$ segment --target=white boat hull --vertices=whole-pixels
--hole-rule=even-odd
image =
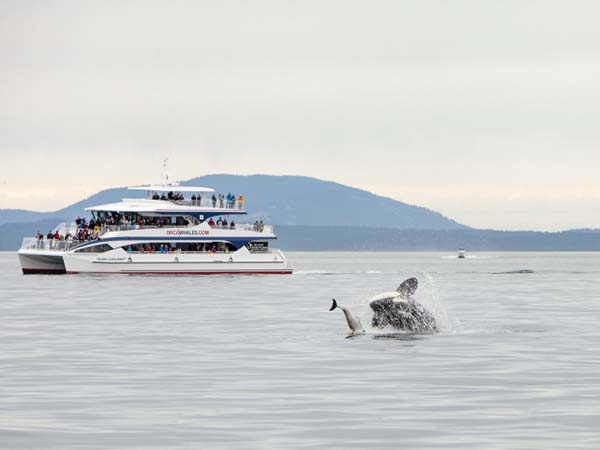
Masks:
[[[23,274],[66,274],[66,269],[63,260],[63,252],[23,251],[19,251],[18,256]]]
[[[277,250],[262,254],[250,253],[244,248],[235,252],[226,253],[127,253],[122,248],[100,254],[76,253],[69,252],[64,254],[64,264],[68,274],[84,273],[133,274],[209,275],[218,274],[291,274],[292,270],[287,265],[287,261],[281,252]]]

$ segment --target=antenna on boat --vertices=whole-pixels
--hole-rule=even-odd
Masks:
[[[163,158],[162,164],[163,170],[161,176],[162,180],[163,178],[163,182],[166,186],[169,182],[169,179],[167,171],[168,157],[164,159]]]

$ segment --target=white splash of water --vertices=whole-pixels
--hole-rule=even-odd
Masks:
[[[465,257],[464,258],[460,258],[456,255],[443,255],[445,256],[440,256],[441,259],[490,259],[494,258],[493,256],[481,255],[465,255]]]
[[[335,271],[315,270],[295,270],[292,275],[336,275],[341,274],[341,272]]]
[[[417,277],[419,281],[419,286],[414,296],[414,300],[418,302],[422,305],[434,316],[440,332],[449,333],[453,331],[452,323],[445,307],[439,298],[433,277],[429,274],[425,273],[420,273]]]
[[[295,270],[292,275],[347,275],[376,274],[380,274],[383,272],[375,270],[344,272],[339,271],[323,270]]]

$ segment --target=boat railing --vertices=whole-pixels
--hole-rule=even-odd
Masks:
[[[172,202],[178,205],[193,206],[197,207],[216,208],[238,210],[243,210],[246,205],[245,201],[241,202],[235,201],[231,202],[216,200],[214,203],[211,198],[204,198],[204,197],[199,200],[176,200]]]
[[[142,224],[144,225],[136,224],[121,224],[119,225],[103,225],[99,234],[101,235],[108,232],[129,231],[135,230],[154,229],[161,229],[184,228],[189,227],[189,225],[175,225],[171,224],[163,225],[150,225]]]
[[[135,230],[156,229],[190,228],[193,225],[174,225],[170,224],[166,225],[158,225],[123,224],[119,225],[103,225],[100,234],[101,235],[108,232],[129,231]],[[232,227],[230,224],[224,226],[215,224],[212,229],[232,230],[239,231],[251,231],[272,234],[273,232],[273,226],[269,225],[259,225],[248,223],[243,224],[236,224]]]
[[[83,243],[89,241],[84,241],[69,239],[64,240],[43,238],[42,240],[35,237],[25,237],[22,243],[21,250],[55,251],[67,251]]]
[[[22,250],[59,251],[67,251],[83,243],[88,242],[94,239],[86,240],[82,240],[74,239],[70,237],[66,239],[51,239],[45,238],[39,239],[35,237],[24,237],[21,247]],[[103,225],[100,232],[98,233],[98,237],[108,232],[126,231],[147,229],[174,228],[186,228],[190,226],[174,225],[139,225],[123,224],[121,225]],[[269,234],[273,234],[273,226],[247,223],[222,226],[215,225],[212,229],[240,231],[250,231]],[[77,224],[72,224],[62,223],[53,230],[58,231],[61,236],[69,235],[73,236],[77,234]]]
[[[158,201],[164,201],[178,205],[208,208],[215,208],[235,210],[243,210],[246,206],[246,201],[239,202],[237,199],[235,201],[229,202],[225,199],[221,200],[217,198],[214,202],[211,197],[201,197],[200,200],[196,199],[197,200],[186,199],[182,200],[166,199],[158,198],[160,199],[154,199],[151,197],[145,200]],[[140,200],[138,199],[124,199],[127,200]]]

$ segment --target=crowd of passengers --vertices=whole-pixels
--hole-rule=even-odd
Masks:
[[[169,218],[151,217],[145,217],[134,214],[121,214],[112,212],[114,213],[106,213],[103,215],[97,217],[95,223],[101,227],[118,226],[128,226],[133,229],[135,228],[152,227],[163,227],[171,224],[170,219]],[[187,225],[187,221],[179,217],[176,225],[183,226]],[[81,226],[85,226],[85,222],[83,222]],[[92,223],[93,219],[89,222]]]
[[[161,244],[143,244],[129,245],[126,249],[128,253],[136,252],[141,253],[166,253],[189,252],[216,253],[228,253],[237,249],[232,244],[224,243],[210,243],[199,243],[179,244],[178,247],[169,243]]]
[[[236,226],[233,220],[229,224],[226,219],[219,218],[216,222],[211,218],[209,219],[208,224],[211,228],[228,229],[235,229]],[[262,220],[256,220],[252,227],[253,231],[260,232],[264,232],[264,224]]]
[[[64,240],[71,240],[86,241],[98,239],[102,231],[102,224],[100,221],[92,219],[88,223],[85,218],[77,217],[75,222],[77,226],[73,233],[71,230],[67,230],[65,234],[61,234],[58,230],[53,231],[49,231],[45,238],[48,240],[55,240],[59,241]],[[44,235],[38,230],[36,237],[38,241],[44,240]]]
[[[219,218],[216,222],[211,218],[207,221],[208,225],[212,228],[227,229],[235,229],[236,226],[234,221],[232,220],[229,224],[226,219],[222,219],[220,216]]]
[[[237,209],[243,209],[244,199],[243,195],[236,196],[235,194],[228,193],[227,195],[221,194],[215,195],[214,192],[210,198],[210,203],[214,209],[217,207],[222,208],[235,209],[237,204]],[[186,200],[181,192],[170,192],[165,195],[164,191],[160,196],[157,192],[154,192],[151,198],[154,200],[170,201],[175,202],[182,202]],[[201,206],[202,202],[202,197],[199,192],[198,194],[192,194],[190,200],[190,204],[194,206]]]
[[[98,239],[106,227],[119,225],[126,226],[133,228],[147,226],[153,226],[160,227],[168,225],[167,219],[155,217],[148,218],[137,216],[137,217],[115,213],[110,213],[90,219],[89,223],[84,216],[84,219],[78,216],[75,220],[76,227],[74,231],[67,230],[65,234],[61,234],[58,230],[51,231],[45,236],[47,240],[71,240],[86,241]],[[40,241],[44,239],[44,235],[38,230],[36,236],[37,240]]]
[[[146,226],[163,227],[171,223],[166,218],[152,217],[143,217],[135,215],[124,215],[116,213],[104,213],[106,214],[91,219],[88,223],[85,218],[77,217],[75,220],[76,228],[74,232],[68,231],[64,234],[59,233],[59,231],[49,231],[45,238],[48,240],[70,240],[87,241],[99,239],[100,236],[105,228],[111,226],[129,226],[132,228],[142,228]],[[234,221],[229,222],[220,216],[216,222],[211,217],[207,223],[212,228],[235,230],[236,226]],[[262,220],[256,220],[253,226],[253,231],[264,232],[264,224]],[[44,235],[38,230],[35,238],[39,241],[44,240]],[[184,219],[178,218],[178,225],[185,226]]]

